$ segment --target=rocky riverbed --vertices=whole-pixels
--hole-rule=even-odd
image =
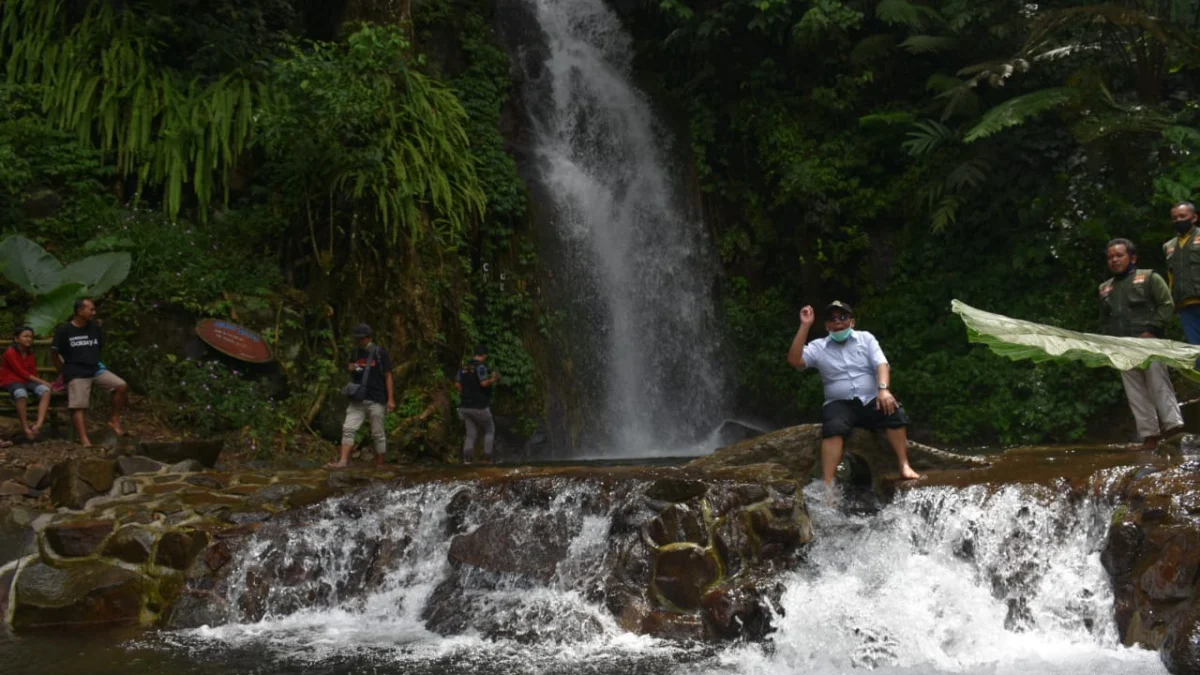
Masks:
[[[439,511],[436,532],[453,571],[433,589],[422,619],[430,630],[448,635],[470,630],[485,635],[512,629],[479,620],[472,604],[496,583],[542,585],[579,560],[578,544],[589,523],[604,523],[587,554],[598,561],[584,591],[626,631],[682,640],[763,639],[781,591],[780,574],[802,562],[814,535],[801,491],[818,464],[819,429],[802,425],[751,439],[679,467],[391,467],[386,470],[214,470],[214,448],[153,445],[124,447],[159,456],[77,457],[5,477],[13,493],[0,508],[0,617],[17,633],[53,630],[64,625],[178,627],[252,620],[338,595],[338,602],[377,590],[390,565],[415,547],[412,532],[376,517],[371,529],[348,524],[384,509],[391,494],[420,486],[445,485],[444,502],[417,502]],[[913,444],[912,464],[927,475],[920,481],[899,481],[890,451],[880,440],[861,434],[853,439],[844,479],[883,501],[913,487],[1029,484],[1116,509],[1101,559],[1113,582],[1115,620],[1124,643],[1158,650],[1173,673],[1200,673],[1200,593],[1200,460],[1188,437],[1175,439],[1158,453],[1133,452],[1126,446],[1026,448],[988,456],[963,456]],[[327,584],[329,556],[309,539],[295,536],[316,520],[347,523],[338,585]]]

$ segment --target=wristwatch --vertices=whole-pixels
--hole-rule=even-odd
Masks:
[[[878,384],[878,389],[881,390],[888,390],[889,388],[888,384],[884,384],[880,383],[882,384]]]

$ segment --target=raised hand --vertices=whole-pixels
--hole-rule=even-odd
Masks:
[[[815,320],[815,312],[812,306],[809,305],[802,308],[800,312],[800,320],[802,325],[807,326],[811,326]]]

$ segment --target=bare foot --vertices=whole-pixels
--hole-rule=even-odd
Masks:
[[[36,424],[31,427],[33,433],[33,437],[35,438],[40,435],[40,431],[43,425],[41,424]]]
[[[86,447],[92,447],[92,443],[88,440],[84,440],[78,444],[82,447],[88,448]]]
[[[108,422],[108,426],[119,436],[123,436],[124,432],[122,428],[118,419],[110,419]]]
[[[824,492],[825,506],[831,509],[836,509],[840,502],[841,493],[837,486],[832,483],[826,483]]]
[[[13,446],[13,442],[8,440],[0,440],[0,448],[7,447]]]
[[[900,470],[901,476],[905,479],[911,480],[918,479],[922,478],[922,475],[918,473],[909,466],[905,464]]]
[[[341,462],[331,462],[326,465],[326,468],[335,469],[347,468],[347,463]]]
[[[37,433],[34,428],[35,427],[27,426],[24,429],[24,433],[28,440],[32,440],[36,437]]]
[[[377,455],[375,466],[378,470],[385,466],[385,457],[382,455]]]

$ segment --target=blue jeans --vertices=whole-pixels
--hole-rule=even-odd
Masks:
[[[1200,305],[1190,305],[1179,310],[1179,314],[1183,329],[1188,343],[1194,345],[1200,345]]]

